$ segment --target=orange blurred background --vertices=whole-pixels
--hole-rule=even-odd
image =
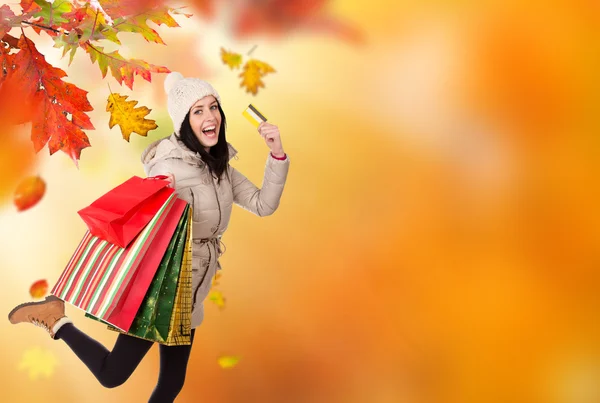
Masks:
[[[335,0],[327,4],[327,11],[366,35],[362,45],[322,31],[295,29],[271,36],[260,33],[235,38],[226,22],[228,2],[219,2],[212,18],[177,18],[182,28],[159,30],[168,46],[150,44],[124,33],[122,52],[211,82],[219,90],[228,119],[228,139],[239,151],[240,159],[232,164],[260,186],[268,149],[240,113],[251,101],[278,127],[292,164],[282,202],[275,215],[262,219],[236,207],[225,240],[221,288],[228,302],[222,311],[206,300],[206,320],[197,333],[185,385],[177,402],[346,403],[539,403],[600,403],[600,181],[599,134],[600,124],[600,7],[593,1],[385,2],[354,2]],[[1,266],[4,276],[1,304],[5,312],[28,298],[29,285],[43,277],[54,283],[86,229],[75,212],[133,174],[143,175],[139,154],[151,142],[171,132],[160,75],[150,83],[137,79],[132,92],[100,74],[81,53],[69,68],[47,36],[27,31],[47,60],[68,72],[68,80],[87,90],[95,110],[90,114],[97,130],[87,132],[93,146],[83,151],[78,171],[66,155],[48,156],[45,148],[31,164],[15,158],[28,131],[2,136],[0,195],[8,194],[21,176],[39,173],[48,184],[46,195],[35,208],[19,214],[6,197],[0,215]],[[1,327],[4,362],[0,401],[129,402],[147,401],[159,374],[158,349],[154,347],[127,383],[116,389],[103,389],[64,343],[52,341],[40,330],[3,321]],[[144,138],[134,135],[128,144],[116,129],[109,130],[105,103],[109,93],[107,85],[149,107],[160,128]],[[220,46],[244,54],[256,45],[253,56],[272,65],[278,72],[263,78],[267,86],[254,97],[239,88],[238,72],[229,70],[219,59]],[[51,376],[33,380],[19,366],[26,351],[37,346],[58,362]],[[111,348],[117,336],[72,307],[66,307],[78,326]],[[239,355],[237,367],[223,370],[216,363],[220,355]]]

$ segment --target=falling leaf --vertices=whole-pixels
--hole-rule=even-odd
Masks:
[[[120,126],[122,135],[125,140],[129,141],[131,133],[134,132],[142,136],[147,136],[148,132],[157,128],[156,121],[149,119],[145,119],[145,116],[149,114],[151,110],[145,106],[134,108],[138,101],[133,100],[127,101],[128,96],[123,96],[117,93],[113,93],[108,97],[106,111],[110,113],[109,129],[118,124]]]
[[[242,61],[242,58],[241,54],[231,52],[227,51],[223,48],[221,48],[221,58],[224,64],[228,65],[232,70],[237,68],[241,65]]]
[[[261,78],[267,74],[275,72],[275,70],[268,64],[255,59],[251,59],[244,65],[244,69],[242,73],[238,76],[243,78],[240,87],[246,87],[246,92],[250,92],[255,95],[257,94],[259,87],[266,87]]]
[[[41,375],[46,378],[48,378],[53,374],[58,361],[55,355],[52,351],[43,349],[39,347],[34,347],[25,351],[18,366],[19,371],[26,370],[31,380],[36,380]]]
[[[105,77],[109,68],[114,78],[121,84],[124,82],[131,89],[133,89],[134,75],[138,75],[151,83],[151,73],[170,73],[169,69],[165,67],[157,66],[150,64],[142,60],[134,59],[124,59],[116,50],[109,53],[104,53],[104,48],[86,43],[84,48],[90,56],[92,63],[98,62],[103,78]]]
[[[49,287],[47,280],[43,279],[44,280],[39,280],[33,283],[30,288],[30,295],[35,299],[39,299],[43,298],[46,294],[48,290],[48,285]]]
[[[235,367],[238,363],[240,359],[240,357],[236,356],[222,356],[218,358],[218,363],[221,368],[226,369]]]
[[[215,303],[219,308],[219,309],[223,309],[225,306],[225,299],[221,291],[215,290],[211,290],[209,295],[209,299]]]
[[[51,155],[60,149],[71,157],[76,164],[80,157],[81,150],[91,145],[83,129],[95,129],[86,113],[93,109],[87,98],[87,92],[72,84],[62,81],[66,74],[63,70],[54,67],[47,63],[43,55],[39,53],[32,41],[22,35],[18,43],[20,51],[14,56],[14,69],[9,69],[1,90],[10,93],[12,97],[11,102],[15,104],[26,104],[30,107],[28,115],[20,116],[16,123],[23,123],[32,120],[32,129],[31,138],[34,144],[34,148],[37,153],[47,144]]]
[[[22,212],[36,205],[41,199],[45,193],[46,185],[44,181],[39,176],[33,176],[25,179],[16,187],[14,198],[14,203],[16,206],[18,211]]]

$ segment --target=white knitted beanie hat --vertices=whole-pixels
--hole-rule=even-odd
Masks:
[[[166,78],[164,84],[165,91],[168,97],[167,101],[169,114],[173,121],[175,133],[179,135],[180,129],[185,117],[193,105],[199,100],[208,95],[213,95],[221,105],[221,100],[219,95],[215,89],[207,82],[197,78],[184,78],[182,74],[178,72],[172,72]]]

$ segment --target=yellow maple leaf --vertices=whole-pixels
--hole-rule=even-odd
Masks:
[[[46,350],[39,347],[34,347],[25,351],[18,366],[19,371],[24,370],[28,371],[30,379],[35,380],[41,375],[45,376],[47,378],[53,374],[58,361],[56,357],[52,351]]]
[[[149,119],[145,119],[145,116],[149,114],[151,110],[145,106],[134,108],[138,101],[133,100],[127,101],[128,96],[123,96],[117,93],[111,93],[107,100],[106,112],[110,112],[109,128],[113,128],[117,124],[120,126],[123,138],[127,141],[129,141],[131,133],[134,132],[142,136],[147,136],[149,130],[157,129],[156,121]]]
[[[221,48],[221,58],[224,64],[228,65],[232,70],[239,67],[240,66],[242,62],[242,58],[241,54],[236,53],[227,51],[223,48]]]
[[[235,367],[238,363],[240,359],[240,357],[236,356],[222,356],[218,358],[218,364],[224,369]]]
[[[209,299],[212,301],[222,310],[225,306],[225,299],[221,291],[215,290],[210,291]]]
[[[267,74],[271,73],[276,72],[274,68],[266,63],[260,61],[255,59],[251,59],[244,65],[244,69],[242,73],[238,76],[243,78],[240,87],[246,87],[246,92],[249,92],[255,95],[257,94],[259,87],[265,87],[262,77]]]

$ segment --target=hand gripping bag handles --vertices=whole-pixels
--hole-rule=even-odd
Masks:
[[[134,176],[105,194],[86,207],[77,212],[88,227],[90,234],[125,249],[138,235],[162,207],[169,197],[174,193],[174,189],[168,187],[169,183],[164,175],[146,178]]]

